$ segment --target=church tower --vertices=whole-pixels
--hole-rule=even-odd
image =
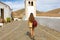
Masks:
[[[36,0],[25,0],[25,13],[26,17],[25,20],[28,20],[29,17],[32,12],[35,18],[36,16]]]

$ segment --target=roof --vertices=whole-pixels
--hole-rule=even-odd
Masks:
[[[10,6],[0,1],[0,3],[7,6],[11,9]]]

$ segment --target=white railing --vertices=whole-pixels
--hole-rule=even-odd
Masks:
[[[54,17],[42,16],[38,16],[35,18],[45,18],[56,19],[60,19],[60,17]]]

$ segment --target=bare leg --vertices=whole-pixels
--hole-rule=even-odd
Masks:
[[[32,29],[32,36],[34,36],[34,29]]]
[[[35,29],[31,28],[31,37],[35,36],[34,35],[34,30]]]
[[[32,30],[32,26],[30,29],[31,36],[32,38],[32,32],[33,34]]]

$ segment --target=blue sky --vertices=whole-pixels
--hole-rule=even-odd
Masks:
[[[37,8],[36,6],[37,10],[42,11],[47,11],[55,9],[60,8],[60,0],[37,0],[36,2]],[[24,8],[24,0],[0,0],[1,1],[5,3],[10,6],[13,10],[14,11]]]

